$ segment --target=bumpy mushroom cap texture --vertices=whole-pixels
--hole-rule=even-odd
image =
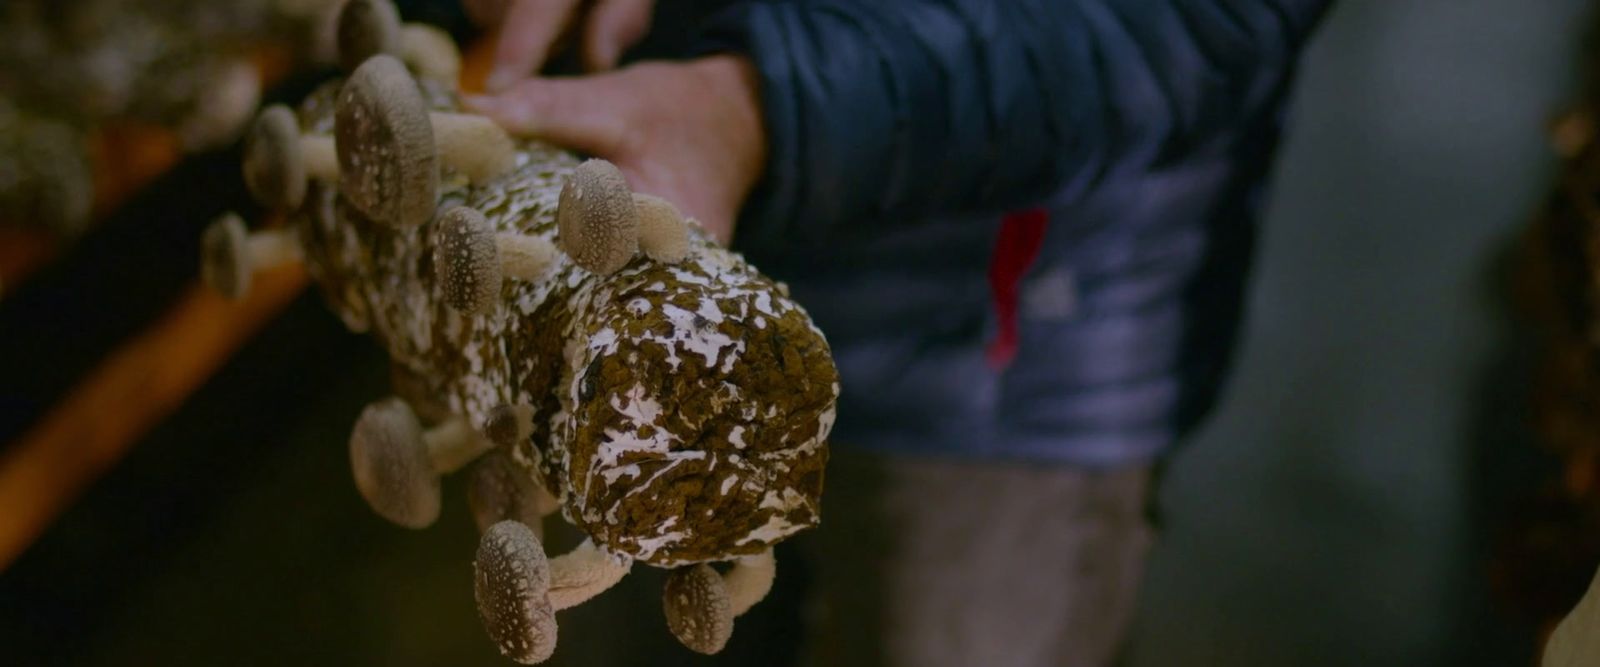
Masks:
[[[400,398],[390,398],[370,405],[362,412],[352,433],[350,444],[351,464],[358,490],[376,512],[396,524],[411,528],[422,528],[432,524],[440,512],[440,484],[423,437],[424,432],[414,413]]]
[[[528,527],[515,521],[502,521],[490,527],[481,539],[475,562],[475,595],[480,616],[487,631],[505,656],[521,664],[534,664],[548,659],[555,649],[558,627],[548,596],[551,582],[549,563],[539,541]]]
[[[470,315],[485,310],[499,294],[503,278],[501,271],[495,232],[479,212],[469,207],[456,206],[439,216],[435,239],[435,266],[439,274],[440,287],[448,304],[460,312]]]
[[[360,67],[368,58],[378,54],[395,54],[399,52],[401,36],[399,15],[393,3],[386,0],[348,0],[339,14],[337,29],[337,44],[339,65],[348,72]]]
[[[247,141],[243,163],[244,180],[252,195],[266,205],[282,209],[296,209],[303,202],[307,187],[307,171],[301,149],[299,124],[293,112],[285,105],[273,105],[262,111],[250,131]]]
[[[247,256],[248,233],[242,220],[237,215],[229,213],[213,222],[204,232],[201,241],[201,271],[202,282],[229,299],[240,299],[248,290],[251,277],[251,268]]]
[[[561,247],[579,266],[598,274],[611,274],[622,268],[638,251],[639,220],[625,176],[614,165],[603,160],[591,159],[580,164],[572,173],[560,192],[557,216],[559,229],[558,240]]]
[[[428,111],[414,80],[399,61],[388,55],[373,56],[354,71],[339,92],[335,115],[335,139],[340,171],[339,191],[359,210],[373,220],[406,228],[423,224],[434,216],[439,186],[438,156]]]
[[[733,631],[733,616],[730,597],[721,575],[708,565],[704,563],[677,569],[669,574],[664,587],[663,606],[668,628],[687,648],[703,654],[716,654],[724,648]]]

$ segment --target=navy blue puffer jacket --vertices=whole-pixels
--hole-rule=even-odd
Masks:
[[[831,340],[844,384],[835,442],[874,450],[1108,466],[1147,461],[1168,450],[1214,403],[1234,346],[1264,182],[1276,145],[1295,59],[1330,0],[790,0],[741,2],[715,15],[700,51],[732,50],[750,55],[759,71],[771,153],[765,176],[740,220],[735,245],[766,271],[788,282]]]

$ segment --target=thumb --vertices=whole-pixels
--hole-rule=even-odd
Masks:
[[[602,75],[582,78],[529,78],[494,96],[469,96],[462,99],[466,107],[495,121],[512,134],[533,137],[598,157],[613,158],[622,152],[636,98],[631,89],[619,83],[615,76]]]

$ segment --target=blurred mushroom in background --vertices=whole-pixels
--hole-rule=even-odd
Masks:
[[[0,166],[0,223],[41,228],[64,240],[80,235],[89,217],[94,193],[89,145],[96,130],[114,122],[164,128],[186,153],[227,147],[240,137],[259,105],[265,69],[282,69],[282,62],[326,63],[331,60],[332,25],[343,0],[154,0],[140,3],[130,0],[13,0],[0,7],[0,99],[0,143],[7,147]]]

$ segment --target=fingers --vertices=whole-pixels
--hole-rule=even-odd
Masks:
[[[609,70],[615,68],[623,52],[638,42],[649,30],[654,0],[600,0],[591,12],[585,27],[582,54],[585,67],[591,72]]]
[[[765,165],[766,150],[753,74],[748,63],[720,57],[682,63],[640,63],[623,69],[577,78],[532,78],[517,83],[496,96],[463,98],[467,107],[489,117],[514,134],[535,137],[587,155],[610,160],[624,173],[633,191],[663,196],[725,244],[731,237],[740,207]]]
[[[592,155],[613,158],[622,152],[637,94],[619,74],[579,78],[536,78],[523,80],[497,96],[463,98],[467,108],[489,117],[513,134],[534,137]]]
[[[495,64],[485,82],[486,88],[493,93],[503,90],[520,79],[536,72],[544,63],[554,42],[572,18],[579,0],[509,0],[511,4],[505,15],[496,49]]]

